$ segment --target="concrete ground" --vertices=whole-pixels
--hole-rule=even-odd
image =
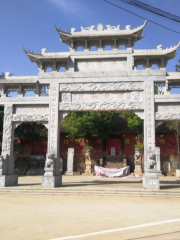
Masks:
[[[151,223],[175,219],[180,219],[180,203],[178,198],[173,199],[161,197],[152,198],[140,197],[124,197],[108,196],[104,197],[96,196],[73,196],[45,195],[32,195],[10,194],[0,194],[0,207],[1,211],[0,226],[0,239],[5,240],[15,239],[16,240],[46,240],[55,239],[82,234],[135,226],[140,224]],[[114,232],[106,234],[99,234],[95,236],[91,236],[73,239],[101,239],[142,240],[180,240],[180,221],[175,223],[165,223],[160,225],[150,226],[142,228]]]
[[[180,240],[180,202],[179,198],[173,198],[157,196],[153,197],[102,196],[65,195],[51,194],[40,194],[0,193],[0,211],[1,215],[0,222],[0,239],[5,240],[13,239],[22,240],[39,240],[62,239],[88,239],[96,240],[100,239],[143,240]],[[94,177],[68,176],[63,176],[63,188],[104,188],[131,188],[133,189],[142,188],[141,179],[98,179]],[[19,177],[19,188],[33,188],[35,187],[40,188],[41,177]],[[173,177],[161,177],[161,183],[163,188],[169,191],[180,189],[180,179]],[[145,227],[141,227],[130,228],[142,224],[152,224],[156,224]],[[70,238],[65,238],[69,236],[81,235],[82,234],[90,234],[86,236]],[[175,219],[177,222],[166,223],[166,221]],[[100,233],[98,232],[112,230],[110,233]],[[97,231],[98,235],[89,235]],[[156,225],[158,221],[163,221],[163,223]],[[113,229],[120,229],[117,232]],[[125,229],[130,226],[129,230]]]
[[[97,178],[94,176],[69,176],[63,175],[62,178],[63,186],[61,187],[65,188],[74,189],[78,188],[85,189],[97,189],[124,189],[139,190],[143,190],[142,183],[142,178]],[[41,176],[23,176],[18,178],[19,188],[41,188]],[[168,177],[160,176],[161,191],[162,190],[173,191],[178,190],[176,191],[180,191],[180,178],[174,177]]]

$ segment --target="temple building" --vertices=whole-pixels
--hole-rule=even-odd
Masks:
[[[156,139],[155,132],[155,128],[162,124],[164,120],[180,120],[180,98],[178,94],[172,96],[170,93],[171,88],[175,86],[179,86],[180,80],[180,73],[176,72],[166,72],[166,67],[169,60],[174,58],[180,43],[172,47],[164,49],[161,44],[155,49],[134,50],[133,47],[135,43],[143,38],[142,32],[146,24],[146,20],[144,24],[133,29],[129,24],[123,30],[119,25],[115,26],[99,24],[97,26],[81,27],[81,31],[77,31],[73,27],[70,32],[59,29],[55,26],[55,29],[59,35],[61,41],[69,46],[69,52],[62,52],[48,53],[44,47],[40,53],[27,51],[23,48],[31,62],[36,63],[39,70],[38,76],[12,76],[8,73],[5,74],[5,78],[0,79],[0,91],[1,93],[0,104],[4,106],[4,123],[3,138],[0,169],[0,186],[8,186],[17,185],[18,178],[14,171],[13,151],[14,129],[23,122],[40,122],[48,128],[48,134],[47,153],[44,170],[45,172],[42,178],[42,187],[59,187],[62,183],[60,156],[66,154],[61,145],[64,139],[60,140],[60,120],[73,111],[132,111],[144,120],[144,163],[142,166],[144,174],[143,183],[143,187],[147,189],[159,189],[159,180],[158,175],[162,173],[161,154],[160,147]],[[173,167],[176,171],[176,175],[180,175],[180,169],[177,169],[178,164],[177,160],[173,163]],[[138,65],[143,65],[145,70],[137,70]],[[108,51],[104,50],[106,46],[111,46],[112,50]],[[34,91],[34,96],[28,97],[27,93]],[[16,93],[18,97],[10,97],[12,92]],[[97,51],[90,51],[93,46],[97,47]],[[84,51],[77,51],[77,47],[82,47]],[[124,45],[126,49],[119,49],[120,45]],[[151,69],[153,65],[157,65],[158,69]],[[46,72],[47,68],[51,68],[53,72]],[[66,68],[66,72],[59,72],[62,68]],[[121,139],[130,139],[124,136]]]

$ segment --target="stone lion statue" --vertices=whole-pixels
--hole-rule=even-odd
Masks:
[[[135,151],[134,160],[135,158],[134,164],[137,165],[141,165],[141,161],[142,159],[140,149],[136,149]]]
[[[156,164],[156,155],[154,154],[150,154],[148,158],[148,164],[150,169],[153,169]]]
[[[0,169],[3,169],[4,162],[5,160],[3,156],[1,154],[0,157]]]
[[[54,154],[48,153],[47,152],[46,157],[45,168],[51,168],[53,166],[54,162]]]
[[[89,149],[87,149],[85,155],[85,161],[91,161],[91,155],[90,157],[91,153]]]

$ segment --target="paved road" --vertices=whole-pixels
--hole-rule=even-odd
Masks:
[[[148,198],[144,197],[128,197],[108,196],[104,197],[96,196],[77,196],[47,195],[0,194],[0,210],[1,214],[0,223],[0,239],[5,240],[9,239],[22,240],[47,240],[83,234],[129,227],[145,224],[176,219],[180,219],[180,202],[179,198],[153,197]],[[78,239],[96,240],[99,239],[144,240],[167,240],[180,240],[180,222],[174,222],[140,228],[95,235]]]

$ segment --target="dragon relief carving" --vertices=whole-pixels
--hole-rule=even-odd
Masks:
[[[156,120],[179,120],[180,118],[180,113],[170,113],[166,112],[168,113],[164,112],[166,113],[156,113]]]
[[[133,102],[105,102],[99,103],[101,102],[83,103],[62,103],[61,101],[60,106],[60,110],[65,111],[69,110],[70,111],[86,111],[90,110],[99,111],[106,110],[104,111],[115,110],[130,110],[143,109],[142,104],[142,102],[137,102],[139,103]]]
[[[13,117],[13,121],[27,122],[42,121],[48,121],[49,117],[49,114],[14,114]]]
[[[2,149],[3,155],[10,154],[11,146],[12,129],[12,124],[13,110],[13,106],[11,105],[5,105],[4,112],[4,121],[3,132]]]
[[[123,82],[119,83],[92,83],[74,84],[61,84],[60,87],[60,91],[64,92],[69,91],[90,91],[110,91],[127,90],[143,90],[143,83],[141,82]]]

